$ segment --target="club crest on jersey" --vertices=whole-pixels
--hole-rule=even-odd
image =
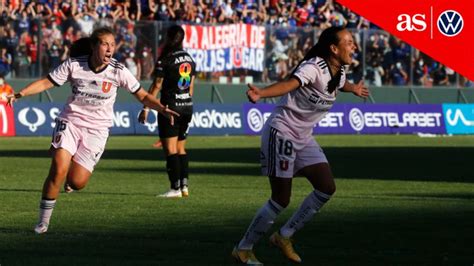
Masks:
[[[289,166],[289,161],[285,160],[280,160],[280,169],[283,171],[287,171]]]
[[[113,83],[104,81],[102,83],[102,91],[105,93],[107,93],[111,90],[112,84]]]

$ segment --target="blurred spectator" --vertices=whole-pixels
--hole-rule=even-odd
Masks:
[[[60,62],[62,62],[67,59],[67,57],[69,50],[68,46],[64,46],[62,43],[61,39],[55,39],[49,46],[47,52],[49,65],[49,69],[48,72],[52,71],[54,69],[62,63]]]
[[[396,62],[402,62],[404,66],[408,66],[410,62],[411,48],[410,46],[409,46],[404,42],[397,38],[393,38],[392,44],[391,47],[393,56],[393,60]]]
[[[405,70],[404,69],[403,64],[400,62],[396,62],[395,66],[392,68],[389,74],[392,86],[393,85],[398,86],[402,86],[407,85],[408,77],[408,76]]]
[[[7,77],[7,78],[11,77],[10,70],[11,72],[11,67],[13,60],[12,62],[12,57],[10,53],[9,54],[6,47],[1,47],[0,50],[0,76]]]
[[[433,69],[431,73],[433,81],[433,85],[436,86],[445,86],[449,85],[449,82],[445,67],[444,66],[444,65],[437,62],[434,62],[433,65]]]
[[[14,91],[12,87],[6,82],[4,77],[1,74],[0,76],[0,102],[6,102],[8,101],[6,96],[13,94],[14,94]]]
[[[89,10],[87,5],[83,6],[84,11],[82,12],[78,12],[74,17],[77,23],[80,27],[81,31],[87,35],[90,35],[92,32],[94,24],[97,21],[98,17],[97,13],[90,11]]]
[[[38,39],[37,35],[33,35],[33,38],[26,44],[27,52],[27,56],[29,64],[29,69],[30,77],[36,77],[39,75],[38,54]]]
[[[141,74],[141,66],[135,56],[135,52],[132,50],[130,49],[125,51],[124,58],[125,58],[123,64],[124,62],[125,67],[129,69],[132,74],[138,79],[140,78]]]
[[[289,59],[287,55],[283,53],[276,55],[276,64],[275,66],[276,80],[280,80],[279,81],[283,80],[287,77],[288,73],[288,64],[287,60]]]
[[[382,78],[385,74],[385,72],[383,68],[380,64],[380,60],[374,60],[366,67],[366,71],[365,78],[368,84],[369,85],[373,85],[378,87],[382,86]]]
[[[150,1],[150,10],[153,15],[153,19],[159,21],[167,21],[171,20],[175,18],[175,14],[171,4],[167,4],[163,2],[159,4],[157,4],[152,1]]]
[[[414,75],[413,80],[413,85],[420,86],[424,86],[428,85],[428,68],[425,63],[422,57],[418,58],[414,63],[413,74]]]
[[[15,58],[13,66],[16,78],[25,78],[30,77],[29,74],[29,67],[30,65],[27,53],[27,49],[26,44],[20,44],[19,48],[18,49],[17,55]]]
[[[448,84],[446,85],[456,85],[456,78],[457,80],[456,74],[454,70],[446,66],[445,67],[446,74],[448,78]]]
[[[16,22],[16,32],[20,35],[24,32],[29,32],[30,23],[30,19],[28,18],[28,14],[26,10],[22,10],[19,18],[15,20]],[[13,20],[14,19],[17,17],[13,16]]]
[[[288,43],[289,38],[277,39],[279,38],[275,39],[274,46],[272,52],[275,56],[279,57],[283,54],[286,54],[289,48]]]
[[[151,77],[154,70],[154,60],[151,48],[145,46],[142,51],[141,56],[139,61],[141,69],[141,79],[149,80]]]

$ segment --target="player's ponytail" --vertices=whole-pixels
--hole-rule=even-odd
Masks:
[[[170,54],[175,51],[180,50],[184,47],[183,46],[182,44],[184,39],[185,33],[181,26],[177,25],[173,25],[168,28],[164,45],[163,49],[159,58],[162,58]]]
[[[83,38],[76,40],[72,45],[70,51],[70,57],[78,57],[92,54],[92,47],[91,38],[89,37],[83,37]]]

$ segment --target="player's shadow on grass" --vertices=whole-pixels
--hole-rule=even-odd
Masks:
[[[350,147],[344,148],[330,147],[324,149],[327,157],[337,178],[376,179],[399,180],[437,181],[460,182],[474,182],[474,172],[470,167],[474,153],[474,147],[380,147],[375,148],[359,147]],[[188,149],[190,162],[222,163],[222,166],[211,166],[206,169],[195,168],[204,173],[226,174],[230,172],[242,175],[259,175],[259,148],[235,148],[203,149]],[[164,156],[162,150],[124,149],[109,149],[104,152],[103,159],[137,160],[164,161]],[[47,157],[48,153],[35,150],[25,150],[21,151],[0,151],[0,157]],[[254,172],[253,166],[233,167],[225,163],[239,163],[257,165]],[[129,169],[123,169],[133,171]]]
[[[375,148],[357,147],[340,148],[336,146],[324,149],[336,177],[341,178],[372,179],[403,180],[438,181],[461,182],[474,182],[474,172],[469,168],[474,152],[474,148],[452,147],[442,147],[438,148],[432,147],[379,147]],[[190,162],[197,162],[222,163],[222,167],[210,167],[206,169],[198,169],[203,173],[228,174],[227,173],[259,175],[259,148],[203,149],[189,149]],[[108,150],[103,158],[125,158],[147,160],[164,160],[163,152],[149,151],[144,152],[125,150]],[[257,164],[255,171],[251,167],[232,167],[225,163],[242,163]]]
[[[19,192],[30,193],[32,192],[37,193],[43,191],[40,189],[24,189],[8,188],[0,188],[0,192]]]
[[[223,163],[227,162],[234,163],[259,163],[259,148],[211,148],[207,149],[187,149],[190,161],[201,162],[214,162]],[[146,150],[114,149],[105,150],[102,158],[111,159],[147,160],[164,160],[165,158],[162,150],[152,149],[154,150]]]
[[[377,148],[330,148],[324,149],[336,177],[343,178],[370,179],[407,180],[434,181],[463,182],[474,182],[474,172],[470,167],[474,153],[474,148],[451,147],[445,148],[424,147],[420,148],[406,147],[381,147]]]
[[[102,221],[98,227],[82,226],[80,222],[70,226],[54,226],[45,236],[35,236],[30,228],[20,227],[0,227],[0,234],[19,236],[12,243],[1,248],[3,263],[23,265],[50,264],[63,265],[67,264],[82,265],[234,265],[229,253],[242,236],[256,207],[243,207],[219,209],[190,218],[186,215],[159,217],[154,220],[142,220],[143,213],[123,217],[119,220],[110,219]],[[394,208],[391,204],[384,206],[380,204],[370,209],[362,206],[349,210],[331,209],[319,214],[299,232],[295,236],[295,248],[305,261],[302,265],[349,265],[394,265],[467,265],[472,262],[472,247],[465,243],[471,243],[474,239],[470,229],[473,213],[465,213],[466,208],[426,208],[422,206],[405,209]],[[290,209],[284,211],[277,219],[272,227],[254,248],[259,259],[267,265],[291,265],[276,248],[269,247],[267,238],[285,222],[295,206],[291,205]]]
[[[208,175],[231,176],[253,176],[260,175],[260,166],[243,166],[235,167],[223,165],[224,166],[214,166],[210,167],[198,166],[192,166],[192,162],[190,168],[190,175]],[[167,162],[161,162],[163,166],[159,167],[134,168],[126,167],[101,167],[97,170],[103,171],[114,172],[118,171],[119,172],[142,173],[144,172],[155,173],[163,175],[168,175],[164,166]]]

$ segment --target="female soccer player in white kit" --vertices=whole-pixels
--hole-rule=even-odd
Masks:
[[[134,95],[140,102],[161,113],[173,123],[173,116],[178,114],[163,105],[151,95],[146,92],[129,70],[112,58],[115,50],[115,39],[113,31],[108,28],[97,28],[90,37],[90,47],[88,55],[69,58],[46,77],[30,84],[18,93],[9,97],[9,104],[19,98],[36,94],[69,81],[72,87],[72,94],[56,120],[56,126],[53,132],[51,147],[52,160],[49,173],[44,183],[39,215],[39,221],[34,230],[37,234],[41,234],[46,232],[50,223],[50,218],[62,185],[65,181],[72,189],[77,190],[84,188],[90,177],[104,150],[113,118],[113,105],[115,101],[118,87],[122,87]]]
[[[356,48],[354,41],[350,32],[340,27],[332,27],[323,31],[318,42],[306,55],[288,79],[271,85],[262,90],[250,84],[247,93],[249,100],[254,103],[263,98],[282,96],[276,108],[265,124],[261,140],[261,165],[263,174],[269,176],[272,193],[271,197],[257,213],[243,237],[232,253],[233,257],[238,261],[245,264],[260,265],[253,252],[253,246],[266,231],[270,228],[278,214],[287,207],[290,201],[292,182],[292,176],[301,175],[306,177],[315,189],[306,198],[298,209],[282,228],[271,235],[270,243],[280,248],[285,256],[293,262],[300,263],[301,259],[294,250],[290,239],[297,230],[301,229],[330,198],[336,188],[331,170],[324,153],[312,135],[314,126],[328,113],[336,99],[338,91],[351,92],[360,97],[367,97],[369,93],[361,82],[356,85],[346,82],[344,66],[351,64],[353,54]]]

